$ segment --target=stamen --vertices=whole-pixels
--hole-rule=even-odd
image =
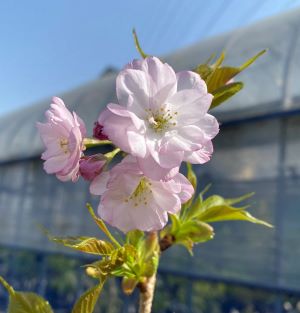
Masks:
[[[142,177],[139,183],[134,191],[129,197],[124,199],[124,202],[127,203],[133,202],[131,205],[135,207],[137,207],[142,204],[147,205],[149,201],[149,194],[152,192],[150,188],[151,183],[144,177]]]
[[[68,146],[69,143],[68,140],[69,139],[63,138],[61,139],[60,139],[59,143],[61,148],[66,155],[69,151]]]
[[[166,109],[163,107],[158,108],[155,113],[152,110],[146,109],[146,111],[148,114],[148,121],[150,125],[151,128],[156,132],[160,132],[165,131],[170,127],[177,125],[173,123],[169,123],[176,117],[174,116],[178,114],[178,112],[172,113],[170,109]]]

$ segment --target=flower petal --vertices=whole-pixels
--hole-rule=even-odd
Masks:
[[[90,187],[89,189],[91,194],[96,195],[101,195],[105,192],[107,188],[106,187],[110,176],[108,171],[104,172],[94,178],[90,185]]]
[[[205,82],[201,79],[200,75],[194,72],[190,71],[182,71],[177,73],[176,72],[177,82],[177,91],[192,89],[196,89],[200,91],[203,95],[207,94],[207,87]]]

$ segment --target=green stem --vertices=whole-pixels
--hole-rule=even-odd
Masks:
[[[12,286],[9,285],[8,282],[5,281],[3,277],[0,276],[0,282],[3,286],[8,292],[10,296],[12,296],[16,293],[15,292]]]
[[[105,156],[108,160],[112,160],[115,156],[116,155],[121,151],[119,148],[118,148],[114,149],[114,150],[110,152],[105,154]]]
[[[86,148],[96,147],[98,146],[107,145],[111,145],[112,143],[111,141],[107,140],[100,140],[92,138],[84,138],[83,143]]]

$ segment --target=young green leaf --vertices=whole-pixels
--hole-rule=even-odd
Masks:
[[[122,281],[122,288],[123,292],[127,295],[131,295],[133,292],[135,288],[139,281],[133,278],[130,278],[124,277]]]
[[[194,188],[195,191],[197,188],[197,177],[195,173],[191,164],[187,162],[186,164],[187,170],[187,177],[190,182]]]
[[[196,243],[205,242],[212,239],[214,236],[214,232],[212,227],[206,223],[198,221],[199,220],[192,220],[182,224],[180,229],[176,236],[176,242],[181,242],[179,241],[184,240],[189,237],[192,241]]]
[[[9,294],[9,298],[8,313],[54,313],[51,307],[47,301],[38,295],[34,293],[28,292],[20,292],[16,291],[0,276],[0,282],[7,290]]]
[[[219,68],[223,63],[223,62],[225,58],[225,53],[223,50],[220,55],[220,56],[215,63],[210,66],[214,69],[215,69]]]
[[[134,28],[132,32],[133,32],[133,33],[135,45],[137,50],[140,54],[143,57],[141,58],[146,58],[148,56],[142,49],[139,42],[137,34]]]
[[[95,278],[100,278],[108,275],[123,276],[134,277],[135,273],[133,273],[132,268],[128,267],[128,263],[132,263],[137,257],[137,251],[132,245],[126,244],[119,249],[115,249],[110,256],[106,257],[99,261],[97,261],[91,264],[86,265],[86,270],[88,275]]]
[[[212,93],[214,96],[210,109],[217,107],[219,105],[227,100],[233,96],[243,88],[243,83],[241,82],[233,82],[218,88],[213,92]]]
[[[111,254],[114,250],[115,249],[113,245],[109,242],[104,241],[93,237],[55,237],[48,235],[49,240],[63,245],[70,248],[83,252],[91,254],[106,256]]]
[[[211,66],[207,64],[201,64],[197,66],[194,70],[194,72],[198,73],[202,79],[206,82],[209,77],[213,72],[213,70]]]
[[[184,216],[182,217],[184,221],[185,220],[190,220],[192,219],[199,214],[202,209],[202,203],[203,201],[201,196],[199,194],[198,196],[190,206],[185,212]]]
[[[249,198],[255,194],[253,193],[249,193],[239,197],[226,199],[221,196],[217,195],[213,195],[204,200],[201,206],[202,206],[201,210],[204,211],[214,206],[225,205],[231,205],[239,203]]]
[[[136,247],[137,247],[144,238],[145,235],[143,231],[138,230],[135,230],[127,232],[126,237],[126,242]]]
[[[237,75],[244,70],[254,62],[262,55],[267,51],[263,50],[257,54],[238,67],[222,66],[225,56],[223,52],[219,58],[214,64],[211,65],[207,64],[211,61],[211,57],[205,64],[198,65],[194,71],[200,75],[202,79],[207,83],[208,92],[214,95],[213,101],[211,107],[211,109],[219,105],[227,100],[238,92],[243,88],[243,82],[232,82],[231,80]]]
[[[105,280],[102,280],[99,284],[93,287],[88,290],[82,295],[81,296],[75,304],[72,310],[72,313],[90,313],[94,312],[94,309],[104,284]]]
[[[211,222],[215,222],[231,220],[237,220],[246,221],[258,224],[261,224],[268,227],[273,227],[272,225],[268,223],[254,217],[248,212],[241,208],[235,208],[228,205],[217,205],[209,208],[204,211],[201,212],[197,217],[199,221],[207,222],[207,223]]]
[[[171,228],[170,232],[173,234],[177,233],[177,232],[180,228],[180,220],[178,216],[174,214],[169,214],[169,215],[171,222]]]
[[[99,218],[96,216],[92,207],[88,202],[86,205],[91,216],[98,226],[104,233],[113,243],[117,248],[120,248],[121,246],[117,240],[115,239],[106,226],[103,220]]]
[[[242,65],[239,67],[233,67],[227,66],[221,67],[219,66],[223,63],[224,57],[224,53],[215,64],[211,66],[213,69],[213,73],[208,77],[206,82],[208,87],[208,91],[214,94],[217,89],[227,84],[233,78],[248,67],[253,63],[262,55],[266,52],[266,50],[262,50],[257,54],[253,57],[248,60]]]

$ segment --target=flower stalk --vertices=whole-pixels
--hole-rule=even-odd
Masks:
[[[112,143],[111,141],[107,140],[100,140],[92,138],[84,138],[83,143],[83,144],[86,148],[90,148],[104,145],[111,145]]]

